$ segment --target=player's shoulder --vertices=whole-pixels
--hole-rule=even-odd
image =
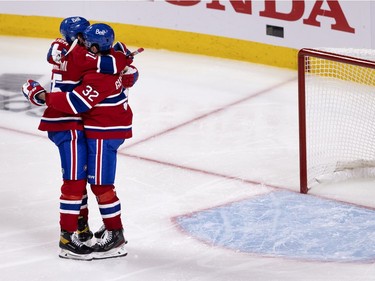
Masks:
[[[93,54],[88,52],[86,48],[84,46],[78,45],[76,46],[75,46],[71,53],[72,55],[71,59],[75,61],[74,62],[75,66],[81,69],[85,70],[89,69],[96,68],[97,57]]]
[[[77,55],[81,55],[81,56],[85,57],[88,52],[87,49],[83,46],[78,44],[73,48],[72,53],[73,53]]]
[[[88,49],[83,49],[81,50],[80,50],[83,55],[84,53],[84,60],[88,62],[92,62],[93,61],[97,62],[98,58],[99,57],[95,54],[88,51],[86,50]]]

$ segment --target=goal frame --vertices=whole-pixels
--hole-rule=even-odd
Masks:
[[[337,54],[320,50],[308,48],[304,48],[299,50],[298,55],[298,98],[299,132],[299,150],[300,172],[300,193],[307,194],[309,189],[308,186],[307,161],[307,153],[306,124],[306,95],[305,72],[309,70],[308,62],[305,58],[306,56],[329,60],[341,63],[345,63],[362,67],[372,68],[375,69],[375,62],[373,61]]]

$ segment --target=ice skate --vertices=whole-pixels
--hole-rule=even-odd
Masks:
[[[61,250],[59,256],[59,257],[68,259],[83,260],[92,260],[92,254],[93,250],[92,248],[85,245],[79,240],[78,235],[77,233],[72,233],[62,230],[61,233],[60,239],[59,246]]]
[[[95,239],[96,237],[96,242],[99,243],[102,239],[103,237],[104,239],[104,235],[103,235],[106,230],[104,223],[99,229],[100,230],[97,230],[94,234]],[[125,244],[129,243],[128,242],[125,238]]]
[[[99,238],[97,243],[93,247],[94,252],[93,253],[93,259],[103,259],[119,257],[125,256],[127,255],[127,251],[125,248],[126,241],[123,235],[123,229],[119,230],[105,230],[100,238]]]
[[[77,231],[78,239],[82,242],[87,246],[91,246],[91,241],[89,241],[93,238],[93,234],[89,227],[87,220],[83,217],[81,215],[78,219],[78,227]]]

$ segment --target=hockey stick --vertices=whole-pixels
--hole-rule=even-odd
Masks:
[[[130,58],[128,57],[133,57],[138,54],[144,51],[144,48],[140,47],[142,48],[139,48],[128,55],[125,57]],[[128,66],[126,66],[122,72],[123,73],[124,73],[128,70]]]
[[[126,57],[134,56],[144,51],[144,48],[139,48],[133,52]]]
[[[64,56],[67,56],[74,48],[77,44],[78,43],[78,39],[79,38],[75,39],[67,52]]]

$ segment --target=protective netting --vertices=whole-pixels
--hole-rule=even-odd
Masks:
[[[312,56],[305,56],[305,84],[306,118],[307,184],[308,188],[325,179],[341,179],[356,176],[375,176],[375,70],[371,63],[360,66],[351,64],[346,61],[334,61],[329,58],[320,58]],[[341,49],[322,49],[328,52],[371,61],[375,61],[375,50]]]

